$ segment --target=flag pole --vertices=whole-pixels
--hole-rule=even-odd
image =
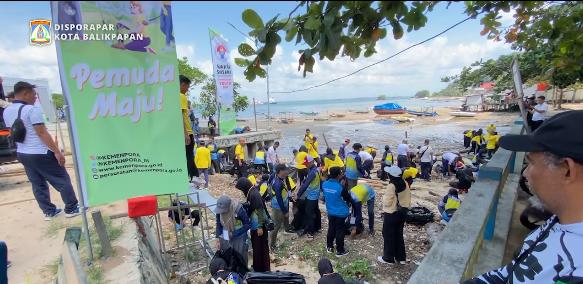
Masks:
[[[221,136],[221,122],[220,118],[221,112],[221,108],[220,103],[218,99],[218,95],[217,82],[216,82],[214,66],[213,66],[212,77],[213,77],[215,92],[215,104],[217,116],[217,132],[218,136]],[[213,65],[215,63],[212,59],[213,57],[213,52],[212,39],[213,37],[211,28],[208,28],[209,32],[209,44],[211,53],[211,61],[213,61]]]

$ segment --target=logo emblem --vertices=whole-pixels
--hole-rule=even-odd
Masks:
[[[222,44],[219,44],[216,49],[216,51],[219,56],[221,60],[225,60],[226,59],[225,54],[226,56],[227,51],[226,47]]]
[[[51,37],[51,20],[31,20],[29,25],[30,29],[30,44],[38,46],[47,45],[52,42]]]

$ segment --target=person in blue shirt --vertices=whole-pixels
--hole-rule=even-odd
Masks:
[[[360,156],[358,153],[362,150],[362,145],[359,143],[355,143],[353,146],[353,151],[347,154],[345,162],[346,173],[345,174],[348,188],[351,188],[357,185],[358,178],[365,176],[365,174]]]
[[[374,236],[374,206],[375,198],[376,194],[374,189],[370,185],[366,184],[360,184],[350,189],[350,193],[352,200],[352,214],[354,219],[354,223],[351,217],[351,235],[359,234],[363,231],[363,227],[362,207],[365,202],[367,203],[368,212],[369,228],[369,234]]]
[[[280,164],[276,166],[275,175],[272,179],[272,197],[271,202],[272,212],[272,216],[274,224],[274,229],[271,233],[270,240],[270,250],[275,252],[277,243],[277,236],[279,231],[283,227],[286,233],[289,227],[289,194],[291,191],[291,186],[287,177],[289,173],[289,170],[285,164]]]
[[[303,233],[308,235],[308,238],[313,239],[314,235],[321,225],[321,217],[318,205],[318,201],[320,197],[321,187],[321,176],[319,168],[315,165],[313,157],[308,157],[308,165],[309,171],[308,175],[301,185],[297,195],[297,200],[305,200],[304,207],[304,213],[305,225]]]
[[[336,256],[339,257],[347,255],[348,251],[344,246],[344,239],[347,229],[345,221],[350,214],[349,205],[351,202],[351,197],[346,187],[346,182],[343,178],[342,171],[339,167],[333,167],[330,171],[329,177],[327,181],[323,183],[322,188],[326,204],[327,213],[328,213],[329,226],[327,234],[327,251],[331,253],[334,251],[334,241],[336,241]]]
[[[211,175],[215,173],[219,174],[220,172],[221,174],[221,168],[220,163],[218,150],[219,150],[214,140],[215,139],[212,135],[209,139],[207,146],[211,152]]]
[[[250,229],[250,220],[245,209],[239,201],[232,201],[230,197],[223,195],[217,201],[215,212],[216,214],[216,225],[217,249],[226,249],[230,247],[241,256],[245,264],[248,263],[248,254],[247,233]]]

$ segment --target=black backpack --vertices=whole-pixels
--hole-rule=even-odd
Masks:
[[[25,139],[26,135],[26,128],[22,119],[21,118],[21,112],[25,105],[23,104],[19,109],[17,118],[13,123],[10,130],[11,132],[11,137],[14,142],[16,142],[23,143]]]

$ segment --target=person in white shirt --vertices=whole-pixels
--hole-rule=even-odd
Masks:
[[[403,140],[401,144],[398,145],[397,150],[398,157],[397,158],[397,163],[398,167],[402,169],[405,168],[409,167],[409,162],[408,153],[410,152],[407,140]]]
[[[279,143],[277,140],[272,146],[268,148],[268,150],[266,160],[269,170],[270,173],[273,173],[276,165],[280,163],[277,151],[278,146],[279,148]]]
[[[444,152],[442,156],[442,170],[444,177],[449,176],[452,171],[452,169],[455,165],[455,161],[459,155],[455,153],[451,152]]]
[[[547,116],[548,109],[548,105],[545,101],[545,96],[540,96],[538,97],[537,98],[537,105],[531,108],[530,112],[532,113],[532,121],[531,130],[534,131],[546,120]]]
[[[425,139],[424,144],[424,146],[420,148],[418,154],[420,159],[421,173],[421,178],[425,179],[426,181],[430,181],[431,179],[431,172],[432,164],[433,150],[429,145],[429,139]]]
[[[374,167],[374,159],[372,156],[372,155],[365,151],[361,151],[357,153],[360,157],[362,162],[362,166],[365,173],[365,178],[370,178],[370,174],[372,170]]]
[[[64,167],[65,158],[58,146],[49,133],[45,125],[42,111],[39,107],[34,105],[37,95],[35,90],[36,86],[26,82],[17,82],[14,87],[15,101],[5,109],[3,116],[7,126],[11,127],[20,116],[26,130],[25,139],[21,142],[17,142],[17,157],[24,167],[32,187],[34,196],[47,221],[60,214],[63,210],[58,208],[51,202],[49,188],[47,182],[51,184],[60,194],[65,206],[65,216],[69,218],[79,215],[79,205],[69,175]]]

